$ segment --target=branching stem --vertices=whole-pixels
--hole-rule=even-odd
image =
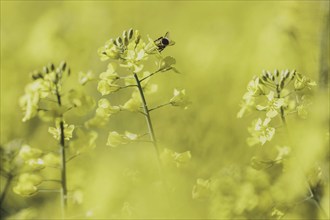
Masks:
[[[66,168],[66,160],[65,141],[64,126],[63,115],[61,115],[60,120],[60,142],[61,162],[61,197],[63,214],[65,217],[65,212],[67,208],[67,187]],[[61,97],[58,86],[56,83],[56,95],[58,103],[58,104],[60,107],[62,106]]]
[[[280,108],[280,111],[281,119],[285,127],[286,127],[286,120],[284,112],[284,109],[282,105]],[[280,89],[279,85],[276,86],[277,98],[281,98],[281,94],[279,93],[281,93],[281,89]]]
[[[141,85],[141,81],[147,78],[144,78],[141,80],[140,81],[136,73],[134,73],[134,77],[136,81],[137,85],[140,95],[142,102],[144,114],[146,119],[150,136],[156,152],[158,161],[159,163],[159,167],[161,167],[160,155],[158,147],[157,142],[153,128],[152,121],[151,122],[150,112],[148,108],[146,100],[144,94],[143,89]],[[154,74],[157,72],[153,73]],[[151,76],[150,74],[149,77]]]
[[[164,103],[166,104],[162,104],[150,109],[149,110],[150,113],[152,111],[160,108],[171,104],[172,103]]]
[[[139,80],[140,83],[150,77],[159,72],[161,71],[159,70],[156,71],[145,77]]]

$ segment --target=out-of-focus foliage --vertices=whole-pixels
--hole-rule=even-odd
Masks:
[[[22,100],[31,111],[21,112],[18,101],[30,80],[29,72],[48,63],[66,60],[70,63],[71,75],[63,86],[67,101],[77,107],[66,115],[68,126],[75,124],[72,140],[69,146],[70,154],[80,156],[68,162],[69,208],[67,216],[78,219],[115,218],[190,218],[205,219],[209,218],[248,219],[258,218],[311,219],[329,217],[329,113],[328,94],[315,86],[309,99],[301,100],[306,108],[296,106],[296,113],[287,118],[288,137],[286,132],[276,132],[270,141],[263,139],[264,145],[250,147],[245,140],[250,136],[248,129],[252,120],[258,117],[257,112],[247,112],[243,119],[236,118],[246,86],[251,79],[265,69],[294,69],[306,76],[291,85],[298,89],[311,83],[306,78],[319,82],[319,71],[325,67],[320,54],[330,54],[326,46],[321,45],[326,11],[329,7],[328,1],[173,1],[152,2],[34,1],[1,1],[1,161],[1,169],[7,171],[13,164],[26,167],[41,165],[41,159],[47,168],[40,169],[36,174],[15,175],[16,181],[9,184],[5,198],[1,203],[1,216],[13,219],[59,218],[61,214],[59,192],[42,191],[43,188],[56,188],[57,182],[40,182],[40,177],[44,179],[56,179],[59,175],[58,170],[50,168],[59,164],[57,142],[48,131],[49,124],[34,118],[22,124],[22,119],[35,115],[35,96]],[[182,111],[165,107],[151,113],[156,135],[164,150],[161,154],[164,172],[160,175],[154,151],[149,143],[131,143],[129,139],[147,129],[143,117],[135,114],[140,103],[133,93],[124,92],[116,93],[106,102],[101,96],[109,91],[109,80],[113,83],[115,70],[106,63],[99,61],[98,48],[109,39],[117,36],[131,27],[155,40],[169,31],[176,45],[165,49],[161,53],[166,59],[155,64],[163,70],[149,81],[158,85],[149,88],[148,105],[155,106],[162,100],[172,100],[172,104],[184,107],[191,102],[188,109]],[[275,100],[275,96],[267,92],[264,102],[257,108],[272,117],[285,100]],[[304,200],[308,194],[306,179],[319,198],[319,203],[325,210],[325,214],[312,202]],[[257,80],[249,83],[249,92],[256,94],[260,92]],[[1,171],[1,196],[7,185],[7,176]],[[119,137],[130,143],[119,148],[112,148]],[[140,62],[126,62],[127,66],[140,70]],[[69,90],[77,82],[84,85],[83,89]],[[259,128],[267,124],[263,118],[255,122]],[[3,159],[14,156],[13,152],[19,152],[19,160]],[[121,107],[130,110],[112,117]],[[48,121],[52,115],[39,115],[40,119]],[[56,123],[52,123],[51,133],[56,136]],[[174,66],[180,74],[165,71]],[[35,194],[28,199],[17,194]],[[103,127],[94,132],[88,129],[98,127],[101,123]],[[25,141],[13,144],[11,141],[19,138]],[[126,54],[135,59],[142,54]],[[185,90],[189,94],[190,100],[184,99]],[[23,186],[18,185],[22,181],[31,183]],[[109,50],[109,56],[115,56],[115,51]],[[143,68],[148,69],[154,63],[149,63]],[[110,131],[118,131],[111,136],[108,140]],[[38,91],[38,96],[43,97],[43,91]],[[175,56],[175,63],[168,55]],[[173,88],[177,88],[172,99]],[[124,85],[132,83],[128,79]],[[287,162],[275,163],[279,160]]]

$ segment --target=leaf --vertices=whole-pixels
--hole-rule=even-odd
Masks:
[[[159,65],[158,63],[159,67],[158,66],[159,70],[159,71],[164,72],[165,72],[174,68],[173,65],[177,64],[176,63],[176,62],[175,58],[171,57],[172,56],[168,56],[160,60]],[[176,70],[175,68],[175,72],[179,72]]]

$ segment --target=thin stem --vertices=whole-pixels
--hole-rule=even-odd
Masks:
[[[38,192],[56,192],[57,193],[61,191],[58,189],[38,189]]]
[[[153,127],[149,112],[150,112],[147,106],[147,103],[144,94],[141,84],[141,79],[140,81],[136,73],[134,73],[134,77],[136,81],[137,85],[141,98],[144,112],[147,123],[150,136],[156,152],[158,161],[159,163],[159,167],[161,167],[161,163],[159,150],[158,147],[157,142],[153,128]],[[142,80],[145,79],[144,77]]]
[[[38,108],[37,111],[46,111],[46,112],[51,110],[43,108]]]
[[[286,120],[284,112],[284,109],[282,105],[280,108],[280,111],[281,119],[285,127],[286,127]],[[277,94],[277,98],[281,98],[281,94],[280,96],[281,91],[279,86],[277,83],[276,90]]]
[[[136,87],[136,85],[126,85],[128,86],[123,86],[119,87],[119,89],[117,90],[119,90],[131,87]]]
[[[82,155],[79,153],[76,154],[72,156],[68,159],[66,161],[67,163],[78,156]]]
[[[47,180],[43,180],[43,182],[56,182],[61,183],[61,180],[51,179],[45,179]]]
[[[149,113],[150,112],[152,111],[160,108],[171,104],[172,103],[164,103],[166,104],[162,104],[153,108],[149,109]]]
[[[60,128],[60,142],[61,162],[61,188],[62,188],[61,192],[62,200],[62,204],[63,216],[65,216],[65,212],[67,208],[67,188],[66,169],[66,160],[65,141],[64,126],[63,115],[61,115]],[[59,92],[58,86],[56,83],[56,94],[59,107],[60,106],[62,106],[61,97],[60,93]]]
[[[325,2],[320,2],[321,6],[321,7],[324,11],[323,10],[322,23],[323,21],[320,43],[320,52],[319,77],[319,81],[320,89],[327,90],[329,81],[328,75],[329,73],[329,24],[330,20],[329,7],[329,2],[327,1]]]
[[[61,157],[62,161],[61,168],[61,172],[62,190],[62,199],[65,210],[67,207],[67,189],[66,172],[66,160],[65,143],[64,128],[64,124],[63,120],[61,120],[60,125],[61,135],[60,139],[61,151]]]
[[[8,178],[6,183],[2,194],[0,198],[0,207],[2,207],[2,204],[5,199],[6,196],[9,190],[9,187],[11,183],[13,176],[9,174]]]
[[[148,140],[134,140],[134,142],[147,143],[154,143],[152,141]]]
[[[150,77],[159,72],[161,71],[159,70],[156,71],[145,77],[139,80],[140,83]]]
[[[141,79],[140,81],[136,73],[134,73],[134,77],[136,81],[139,92],[141,97],[144,113],[147,122],[150,138],[151,136],[151,142],[153,143],[155,151],[156,151],[158,163],[158,168],[160,177],[162,180],[165,186],[166,191],[167,189],[166,198],[169,194],[168,188],[167,184],[166,179],[164,179],[162,164],[158,147],[157,142],[153,128],[152,123],[150,116],[150,112],[148,108],[146,100],[144,94],[141,84]],[[156,73],[156,72],[148,76],[149,77],[154,74]],[[143,78],[142,80],[146,79],[147,78]],[[169,205],[171,204],[166,204]]]
[[[277,87],[272,83],[265,80],[261,79],[263,84],[265,84],[265,86],[268,86],[274,89]]]

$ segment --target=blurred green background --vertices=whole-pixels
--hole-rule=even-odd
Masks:
[[[84,193],[84,201],[79,207],[73,206],[72,217],[109,218],[233,218],[237,217],[250,219],[271,211],[260,204],[272,204],[258,196],[258,208],[247,215],[238,211],[232,214],[241,198],[251,198],[249,193],[240,192],[242,185],[247,184],[247,188],[264,181],[267,188],[272,182],[271,173],[251,171],[249,166],[251,158],[257,149],[248,147],[245,140],[249,135],[247,131],[251,118],[237,119],[236,115],[248,81],[264,69],[295,69],[318,81],[320,69],[320,54],[329,52],[321,43],[326,11],[329,7],[329,1],[133,1],[1,1],[1,145],[19,137],[34,147],[49,148],[56,145],[47,131],[48,126],[36,119],[25,123],[21,123],[22,113],[18,106],[18,99],[24,92],[24,87],[30,80],[29,73],[50,62],[67,61],[72,70],[73,77],[77,77],[79,71],[91,71],[97,75],[106,69],[107,63],[99,60],[97,49],[109,39],[119,36],[123,30],[130,28],[138,29],[143,36],[150,35],[154,40],[169,30],[176,45],[165,50],[163,54],[175,57],[181,74],[167,73],[156,77],[152,80],[159,85],[159,92],[148,99],[151,103],[161,103],[171,97],[174,88],[185,88],[192,102],[191,106],[185,111],[174,108],[164,108],[152,114],[157,137],[163,146],[179,152],[190,150],[193,157],[188,167],[181,169],[168,169],[166,177],[172,190],[169,194],[157,187],[156,163],[152,146],[136,145],[125,146],[117,150],[110,149],[105,146],[107,135],[110,130],[142,132],[146,127],[144,119],[131,113],[123,113],[112,117],[107,127],[99,131],[98,145],[95,150],[72,161],[68,168],[69,186],[81,188]],[[329,128],[318,122],[328,118],[327,96],[314,104],[320,114],[311,114],[310,120],[300,124],[293,134],[299,141],[302,134],[313,145]],[[59,216],[49,216],[49,211],[60,205],[53,194],[39,195],[34,199],[23,200],[13,194],[8,196],[7,207],[14,212],[30,206],[39,207],[37,216],[41,218]],[[224,199],[220,195],[211,200],[192,200],[191,192],[197,178],[207,178],[218,177],[227,188],[223,190],[234,196]],[[320,141],[321,148],[317,150],[309,145],[301,145],[308,165],[306,171],[318,161],[327,173],[329,149],[326,142]],[[308,218],[318,216],[312,205],[302,205],[289,212],[286,217]],[[95,83],[86,87],[88,93],[99,99]],[[304,184],[292,178],[287,184],[295,186]],[[329,200],[322,200],[325,206],[329,207]],[[255,189],[254,194],[260,196],[260,190]],[[330,178],[326,175],[326,187]],[[79,117],[74,121],[79,124]]]

